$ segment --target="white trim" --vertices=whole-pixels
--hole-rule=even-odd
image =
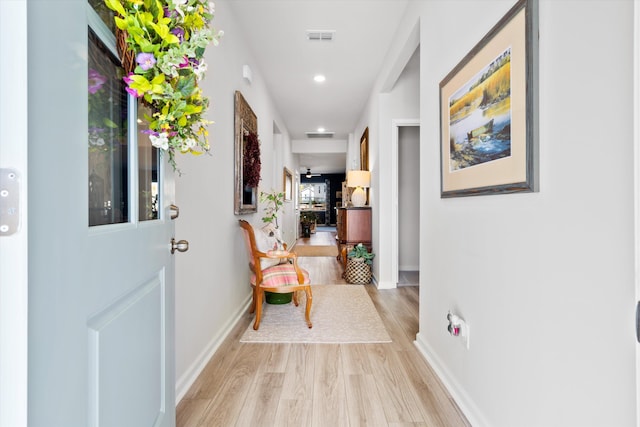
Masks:
[[[392,119],[391,132],[391,199],[392,203],[391,218],[392,234],[391,245],[391,282],[393,285],[388,288],[393,288],[397,287],[398,281],[399,259],[399,243],[398,239],[399,227],[399,191],[398,187],[399,177],[399,127],[420,126],[420,119]]]
[[[228,321],[219,334],[211,340],[186,371],[176,382],[175,391],[176,399],[175,403],[176,407],[184,397],[192,385],[196,380],[220,346],[233,330],[236,325],[245,315],[251,301],[251,294],[241,306],[240,310]]]
[[[0,1],[0,58],[11,58],[0,62],[0,129],[0,167],[16,170],[20,181],[19,202],[20,207],[18,232],[0,238],[0,329],[0,427],[27,426],[28,378],[28,230],[27,216],[28,126],[27,41],[28,37],[27,0]]]
[[[414,344],[430,366],[467,419],[472,426],[477,427],[489,427],[490,423],[485,419],[478,407],[446,368],[446,366],[423,338],[421,334],[417,333]]]
[[[634,192],[635,257],[635,269],[636,301],[634,305],[640,300],[640,191],[640,84],[640,0],[635,0],[634,5],[634,105],[634,183],[635,187]],[[640,345],[636,340],[636,422],[640,427]]]

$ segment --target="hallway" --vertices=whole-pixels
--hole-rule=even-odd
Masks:
[[[216,426],[357,426],[423,425],[448,427],[469,425],[413,344],[418,328],[418,310],[419,290],[417,286],[408,286],[390,290],[379,290],[373,285],[365,285],[393,341],[386,344],[246,344],[238,341],[254,317],[247,312],[214,355],[177,408],[177,427]],[[310,271],[312,282],[318,284],[347,284],[341,277],[342,268],[334,257],[299,257],[299,263]],[[300,239],[297,245],[328,245],[335,234],[317,231],[310,239]]]

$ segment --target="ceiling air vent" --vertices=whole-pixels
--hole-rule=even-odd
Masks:
[[[306,132],[307,139],[308,138],[333,138],[334,134],[334,132]]]
[[[332,41],[335,34],[335,30],[306,30],[307,40],[314,41]]]

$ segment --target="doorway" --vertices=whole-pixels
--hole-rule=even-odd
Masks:
[[[419,284],[419,270],[420,260],[419,256],[420,214],[420,130],[419,126],[403,126],[398,128],[398,231],[397,235],[398,243],[398,286],[415,286]]]
[[[420,121],[416,119],[403,120],[395,119],[392,123],[392,198],[393,202],[392,217],[392,242],[391,268],[392,282],[397,286],[414,286],[419,285],[419,240],[420,210]]]

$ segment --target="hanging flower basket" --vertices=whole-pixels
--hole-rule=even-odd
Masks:
[[[152,144],[169,155],[169,162],[176,170],[175,152],[199,155],[210,150],[207,127],[210,122],[204,118],[209,102],[198,86],[207,68],[204,58],[205,48],[211,43],[217,45],[223,31],[216,32],[210,28],[210,22],[213,17],[213,3],[201,0],[104,0],[106,6],[115,12],[116,35],[117,47],[126,76],[127,92],[144,101],[151,111],[151,115],[145,117],[150,127],[143,132],[148,134]]]

